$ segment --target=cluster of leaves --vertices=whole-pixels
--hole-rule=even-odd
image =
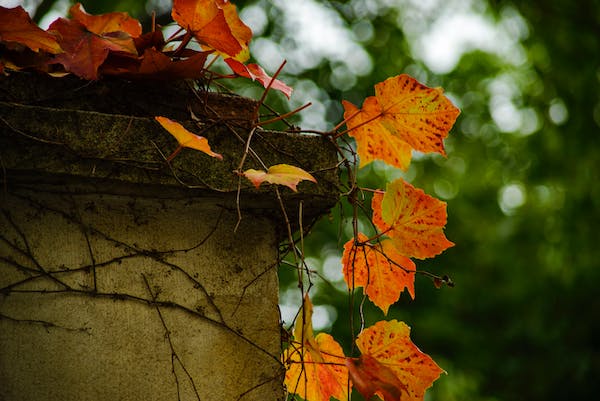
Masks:
[[[348,398],[348,392],[353,385],[368,401],[375,394],[387,401],[423,400],[425,390],[444,372],[429,356],[421,352],[410,340],[410,329],[405,323],[394,320],[379,322],[359,332],[355,342],[361,354],[358,358],[345,356],[340,345],[329,335],[322,333],[315,336],[309,321],[313,309],[310,301],[306,295],[301,315],[296,322],[292,340],[283,357],[289,365],[285,380],[288,389],[310,401],[326,401],[332,397],[342,400]],[[414,282],[417,271],[412,258],[421,259],[434,257],[453,245],[442,232],[447,220],[445,203],[428,195],[401,179],[388,183],[386,190],[359,188],[352,163],[345,159],[350,179],[349,201],[355,208],[359,208],[357,193],[361,191],[374,191],[371,205],[373,226],[377,233],[371,239],[354,225],[354,237],[344,245],[342,264],[344,278],[350,290],[363,287],[365,295],[386,314],[390,306],[398,300],[402,292],[407,289],[411,297],[415,297]],[[339,138],[346,133],[356,139],[356,149],[351,152],[358,155],[360,168],[377,159],[406,171],[410,163],[413,151],[445,153],[443,142],[460,112],[439,88],[428,88],[406,74],[388,78],[375,86],[375,96],[366,98],[361,109],[344,100],[344,120],[335,132],[327,133]],[[436,286],[451,282],[447,279],[432,275]],[[348,127],[345,131],[337,132],[344,123]]]
[[[199,79],[206,78],[209,55],[222,56],[234,75],[256,80],[266,86],[273,80],[256,64],[243,64],[249,57],[248,45],[253,33],[238,17],[235,6],[226,0],[173,0],[172,16],[180,29],[166,40],[160,27],[153,26],[150,32],[142,33],[141,23],[124,12],[113,12],[96,16],[88,14],[78,2],[69,9],[71,18],[57,18],[46,31],[35,25],[23,7],[8,8],[0,7],[0,74],[4,69],[19,70],[37,70],[56,76],[61,76],[70,73],[87,80],[96,80],[104,76],[116,76],[129,79],[148,80]],[[275,79],[271,86],[289,97],[292,88]],[[193,50],[187,45],[194,40],[200,50]]]
[[[447,220],[445,203],[430,196],[401,179],[388,183],[385,190],[361,188],[356,181],[356,169],[377,159],[405,171],[409,167],[413,151],[445,153],[443,143],[460,112],[439,88],[429,88],[403,73],[375,85],[375,95],[366,98],[361,109],[344,100],[344,119],[334,130],[322,134],[347,144],[347,134],[355,139],[356,145],[350,153],[359,157],[359,166],[339,147],[342,165],[347,168],[351,188],[347,196],[349,202],[358,210],[358,193],[365,191],[374,192],[371,207],[375,235],[369,238],[354,225],[354,237],[343,246],[342,269],[350,291],[363,286],[365,295],[385,313],[405,289],[415,298],[414,282],[417,269],[412,259],[432,258],[453,245],[442,232]],[[58,18],[46,32],[34,25],[22,8],[0,8],[0,20],[8,22],[0,26],[0,70],[33,69],[55,75],[74,74],[85,79],[97,79],[105,74],[132,79],[203,79],[208,56],[212,54],[222,57],[236,75],[257,80],[267,88],[280,90],[289,97],[292,88],[269,76],[256,64],[243,64],[249,57],[248,45],[253,33],[238,17],[234,6],[226,0],[174,0],[172,16],[181,29],[167,41],[155,26],[150,33],[142,34],[139,22],[124,13],[111,13],[98,16],[88,15],[78,3],[70,9],[71,19]],[[327,333],[314,334],[311,321],[313,304],[303,289],[301,276],[299,285],[303,292],[303,302],[282,360],[286,367],[285,383],[289,392],[297,394],[308,401],[327,401],[332,397],[342,400],[347,399],[353,386],[368,400],[375,394],[387,401],[414,401],[423,399],[425,391],[443,371],[429,356],[421,352],[410,340],[410,329],[405,323],[394,320],[379,322],[360,331],[355,342],[361,356],[345,356],[341,346]],[[241,173],[257,187],[265,182],[287,186],[294,191],[301,180],[317,181],[307,172],[291,165],[276,165],[262,170],[247,170]],[[189,147],[221,160],[221,155],[213,151],[205,138],[195,135],[176,122],[157,115],[156,120],[178,140],[180,147],[166,159],[168,163],[183,147]],[[187,46],[194,39],[202,50],[192,50]],[[435,285],[441,285],[447,279],[433,276]]]

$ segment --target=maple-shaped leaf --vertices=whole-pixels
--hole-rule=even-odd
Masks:
[[[443,231],[447,220],[446,203],[430,196],[401,179],[397,179],[387,185],[385,194],[375,193],[372,200],[373,222],[381,232],[388,236],[400,254],[421,259],[432,257],[455,245],[447,239]]]
[[[345,110],[344,118],[350,135],[357,139],[357,152],[360,158],[361,167],[378,158],[393,166],[406,170],[410,162],[412,149],[424,152],[437,152],[445,156],[443,140],[448,134],[460,112],[443,93],[442,88],[429,88],[406,74],[402,74],[375,85],[376,95],[366,98],[360,110],[347,101],[343,102]]]
[[[85,13],[80,4],[75,4],[69,11],[74,15],[74,19],[59,18],[50,25],[49,31],[57,32],[59,36],[59,43],[66,52],[56,55],[55,62],[63,65],[65,69],[85,79],[94,80],[99,79],[98,70],[108,56],[109,52],[114,52],[131,57],[137,57],[137,50],[133,39],[129,31],[135,34],[139,34],[135,26],[137,21],[130,19],[123,13],[110,13],[98,16],[92,16]],[[128,31],[113,31],[120,27]]]
[[[429,88],[405,73],[388,79],[375,85],[376,98],[382,110],[381,123],[393,134],[398,136],[416,150],[423,152],[437,152],[445,156],[443,140],[448,134],[460,112],[444,94],[442,88]]]
[[[410,329],[405,323],[395,320],[378,322],[374,325],[362,331],[357,338],[356,343],[362,355],[358,360],[347,358],[346,362],[353,382],[367,400],[370,400],[374,393],[383,397],[384,401],[423,401],[425,390],[444,372],[428,355],[420,351],[410,338]]]
[[[300,181],[307,180],[316,183],[317,181],[311,174],[300,168],[286,164],[279,164],[269,167],[267,171],[261,170],[249,169],[242,173],[244,176],[253,183],[257,189],[264,181],[273,184],[285,185],[297,193],[297,186]]]
[[[222,155],[219,154],[212,151],[207,139],[203,137],[194,134],[189,131],[180,124],[165,117],[157,116],[154,118],[172,135],[176,138],[179,144],[179,148],[167,159],[170,160],[184,147],[186,147],[198,150],[211,156],[222,160]]]
[[[410,259],[400,254],[389,239],[383,239],[377,244],[367,244],[368,237],[360,232],[357,239],[360,245],[356,245],[353,238],[345,244],[342,260],[344,278],[349,288],[364,287],[367,297],[386,314],[390,305],[397,301],[405,287],[414,300],[414,282],[416,266]]]
[[[135,38],[141,35],[142,29],[140,22],[136,19],[131,17],[125,12],[114,12],[98,15],[91,15],[85,12],[84,8],[80,3],[76,3],[69,10],[72,19],[77,21],[84,25],[88,31],[101,35],[113,32],[123,32],[129,35],[130,37]]]
[[[235,5],[226,0],[173,0],[172,17],[178,24],[189,32],[202,45],[242,62],[249,58],[248,44],[252,37],[252,31],[238,17]]]
[[[265,88],[272,82],[272,78],[265,72],[263,68],[256,64],[248,64],[246,65],[232,58],[227,58],[225,61],[235,74],[260,82]],[[275,78],[270,87],[281,92],[289,99],[293,89],[281,81]]]
[[[20,6],[13,8],[0,7],[0,21],[3,21],[0,25],[0,42],[10,45],[22,45],[27,47],[35,52],[42,50],[53,54],[57,54],[63,52],[57,41],[55,36],[39,28],[31,19],[26,11]]]
[[[363,106],[360,110],[350,102],[343,100],[344,113],[349,135],[355,138],[357,145],[357,151],[359,155],[360,168],[375,160],[381,160],[392,166],[397,167],[403,170],[407,170],[411,160],[411,149],[410,145],[398,137],[389,132],[381,122],[381,109],[375,97],[369,97],[364,100]]]
[[[287,367],[284,382],[289,392],[296,394],[308,401],[329,401],[331,396],[340,400],[348,399],[348,372],[345,366],[345,357],[341,347],[330,334],[320,333],[314,336],[312,325],[312,304],[307,295],[303,301],[303,306],[295,323],[293,335],[290,345],[283,353],[283,360]]]

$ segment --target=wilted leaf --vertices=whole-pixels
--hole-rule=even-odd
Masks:
[[[294,337],[289,346],[283,353],[283,361],[288,365],[285,377],[285,384],[289,392],[296,394],[308,401],[329,401],[331,396],[343,401],[347,399],[348,379],[348,372],[344,365],[345,359],[342,348],[329,334],[319,333],[315,338],[312,328],[312,304],[307,295],[303,302],[303,307],[296,321],[294,329]]]
[[[359,232],[358,241],[366,244],[355,246],[353,238],[344,245],[342,260],[344,278],[349,288],[364,287],[365,293],[373,303],[379,307],[386,315],[390,305],[398,300],[405,287],[414,300],[414,282],[416,266],[410,259],[399,254],[390,239],[383,239],[380,243],[372,245],[364,243],[369,239],[363,234]]]
[[[274,184],[284,185],[297,192],[296,185],[303,180],[307,180],[316,183],[316,179],[311,174],[300,168],[285,164],[280,164],[269,167],[267,173],[263,170],[248,169],[243,174],[246,178],[252,182],[257,189],[264,181]]]
[[[238,17],[235,5],[226,0],[173,0],[172,18],[182,27],[192,34],[199,43],[242,62],[247,60],[249,56],[248,44],[252,36],[252,32]]]
[[[237,60],[228,57],[225,61],[235,74],[260,82],[265,88],[268,86],[272,79],[258,64],[249,64],[245,65]],[[271,88],[281,91],[289,100],[292,92],[292,88],[276,78],[271,85]]]
[[[390,238],[400,254],[421,259],[432,257],[455,245],[444,236],[443,229],[447,222],[446,203],[426,194],[420,189],[416,189],[401,178],[388,184],[385,194],[377,193],[373,196],[372,204],[373,214],[373,223]]]
[[[219,154],[212,151],[206,138],[196,135],[187,130],[180,124],[165,117],[157,116],[154,118],[172,135],[176,138],[179,143],[180,147],[186,147],[198,150],[218,159],[222,160],[222,155]]]
[[[410,339],[410,329],[405,323],[394,320],[389,321],[381,321],[361,332],[357,338],[356,343],[362,355],[359,361],[349,361],[349,369],[353,380],[357,378],[365,392],[364,396],[368,399],[374,391],[384,397],[384,401],[422,401],[426,390],[439,376],[443,371],[430,357],[419,350]]]
[[[389,78],[382,82],[375,85],[376,98],[382,110],[381,122],[392,134],[396,135],[416,150],[423,152],[436,152],[445,155],[443,140],[448,134],[460,112],[444,94],[442,88],[429,88],[408,75],[403,74]]]
[[[0,7],[0,42],[8,44],[17,44],[25,46],[36,52],[42,50],[54,54],[63,52],[54,35],[47,32],[35,25],[25,10],[20,6],[13,8]]]
[[[407,388],[400,380],[396,374],[391,369],[380,363],[374,358],[367,354],[363,354],[357,359],[347,358],[346,363],[353,385],[363,396],[365,400],[371,400],[373,396],[377,393],[381,395],[385,401],[401,401],[402,391],[407,392]]]
[[[381,123],[381,109],[375,97],[367,97],[364,102],[362,109],[359,109],[351,103],[344,100],[342,102],[345,111],[344,116],[347,126],[349,135],[355,138],[357,145],[357,152],[360,160],[360,168],[375,160],[381,160],[392,166],[397,167],[403,170],[407,169],[411,160],[411,147],[404,141],[398,137],[390,133]]]
[[[199,52],[187,58],[179,60],[173,60],[163,53],[151,48],[147,48],[144,52],[139,69],[132,78],[139,79],[198,79],[204,76],[204,66],[207,58],[210,52]]]

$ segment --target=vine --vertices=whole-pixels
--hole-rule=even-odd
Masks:
[[[273,88],[290,97],[292,89],[277,78],[281,68],[270,78],[258,64],[246,64],[252,32],[238,17],[235,6],[227,0],[174,0],[172,16],[178,27],[177,32],[165,40],[160,26],[153,23],[150,32],[143,34],[139,22],[126,14],[117,12],[96,16],[87,14],[79,3],[70,8],[71,19],[59,18],[45,31],[37,27],[22,8],[0,8],[0,20],[5,21],[0,29],[0,74],[18,70],[36,70],[55,76],[73,74],[89,81],[111,76],[135,80],[196,80],[195,88],[204,88],[223,79],[241,77],[259,82],[266,88],[255,110],[256,120],[244,142],[244,153],[234,173],[248,180],[257,188],[264,183],[272,184],[287,227],[286,252],[291,253],[303,301],[291,333],[287,333],[281,358],[287,391],[309,401],[350,400],[351,388],[356,388],[368,401],[376,394],[386,401],[422,400],[426,389],[444,372],[430,357],[419,350],[410,339],[410,329],[403,321],[383,320],[367,328],[362,320],[355,344],[360,356],[347,356],[332,336],[325,333],[314,334],[312,326],[312,303],[309,296],[313,274],[305,263],[302,246],[306,230],[299,212],[299,237],[295,236],[277,184],[296,190],[300,181],[317,182],[313,175],[299,167],[287,164],[266,165],[252,147],[253,136],[266,124],[285,119],[308,106],[260,122],[258,116],[267,92]],[[385,313],[405,289],[413,299],[415,274],[422,274],[432,279],[435,286],[452,285],[450,278],[418,270],[413,259],[432,258],[453,245],[445,236],[446,204],[401,179],[387,183],[385,190],[362,187],[357,177],[359,169],[377,159],[402,170],[408,169],[413,151],[445,153],[443,142],[460,112],[439,88],[430,88],[402,73],[375,85],[375,95],[366,98],[361,108],[343,100],[344,118],[332,131],[318,133],[334,143],[339,156],[339,168],[345,170],[347,179],[341,191],[342,199],[351,205],[353,212],[353,238],[343,246],[342,270],[351,297],[360,286],[366,297]],[[170,339],[167,325],[160,308],[179,307],[223,327],[246,339],[228,326],[201,283],[188,276],[203,291],[218,317],[211,319],[191,309],[160,301],[144,275],[143,280],[150,299],[124,294],[120,296],[155,307],[169,342],[173,371],[179,363],[193,386],[193,379],[185,368]],[[222,159],[205,138],[191,132],[177,122],[157,115],[155,120],[177,139],[178,149],[162,159],[169,165],[183,147],[190,147],[216,159]],[[35,267],[30,269],[10,261],[16,268],[28,270],[28,282],[44,276],[58,285],[58,292],[80,292],[45,269],[32,258]],[[116,296],[97,291],[96,271],[105,265],[91,255],[94,280],[91,291],[96,296]],[[210,67],[220,57],[232,71],[227,75],[216,73]],[[365,234],[358,229],[358,217],[361,212],[370,216],[371,226]],[[186,271],[149,252],[154,260],[182,274]],[[128,244],[120,244],[131,252],[119,258],[134,257],[144,251]],[[243,169],[248,155],[258,162],[262,169]],[[370,207],[363,202],[365,192],[373,194]],[[9,244],[25,255],[32,255],[31,250]],[[238,186],[238,225],[242,218],[239,203],[240,180]],[[0,313],[0,319],[14,319]],[[45,324],[31,319],[30,324]],[[18,291],[11,287],[2,291]],[[86,227],[86,236],[93,233]],[[108,235],[94,231],[93,235]]]

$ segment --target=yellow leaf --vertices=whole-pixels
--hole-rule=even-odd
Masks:
[[[187,130],[180,124],[165,117],[157,116],[154,118],[172,135],[176,138],[181,147],[186,147],[198,150],[218,159],[222,160],[222,155],[214,152],[211,149],[206,138],[196,135]]]
[[[257,189],[264,181],[274,184],[284,185],[297,192],[296,185],[303,180],[307,180],[316,183],[316,179],[311,174],[300,168],[285,164],[278,164],[268,168],[267,173],[263,170],[248,169],[243,174],[246,178],[252,182]]]
[[[329,334],[321,333],[314,337],[312,330],[312,304],[307,295],[303,302],[303,307],[296,321],[294,329],[294,338],[288,348],[284,351],[283,359],[287,366],[285,378],[285,384],[289,392],[296,394],[308,401],[329,401],[331,396],[341,400],[346,400],[348,395],[348,372],[345,366],[345,358],[342,348]]]

